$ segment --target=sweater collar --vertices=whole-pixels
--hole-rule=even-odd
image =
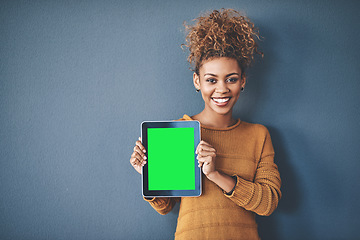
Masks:
[[[219,128],[207,126],[201,124],[201,128],[213,130],[223,130],[221,131],[231,130],[235,128],[240,125],[241,121],[240,119],[237,119],[237,121],[234,125],[224,128]],[[186,114],[184,114],[183,117],[183,119],[189,121],[194,120],[191,117]]]

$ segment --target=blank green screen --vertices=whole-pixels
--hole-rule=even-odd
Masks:
[[[149,190],[195,190],[195,175],[194,130],[193,128],[148,128],[148,183]]]

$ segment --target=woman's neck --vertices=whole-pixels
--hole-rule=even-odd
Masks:
[[[232,112],[228,113],[230,114],[223,115],[215,113],[210,113],[204,110],[198,114],[193,116],[192,119],[197,120],[203,125],[211,127],[220,128],[224,128],[229,127],[233,125],[237,122],[232,116]]]

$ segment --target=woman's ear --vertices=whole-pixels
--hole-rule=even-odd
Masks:
[[[194,72],[193,75],[193,83],[196,89],[199,90],[200,90],[200,80],[199,75]]]
[[[246,78],[245,74],[242,74],[241,79],[241,83],[242,81],[241,86],[243,88],[245,88],[246,82]]]

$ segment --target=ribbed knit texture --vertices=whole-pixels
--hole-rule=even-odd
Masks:
[[[198,197],[189,197],[175,198],[160,198],[146,199],[155,210],[162,214],[166,214],[172,209],[176,202],[181,201],[175,238],[176,240],[187,239],[259,239],[255,218],[255,214],[268,216],[275,210],[281,197],[280,187],[281,183],[280,176],[274,160],[274,151],[268,130],[263,125],[247,123],[239,120],[236,124],[230,127],[221,129],[211,127],[201,126],[201,139],[211,144],[216,150],[216,169],[228,175],[237,177],[237,182],[234,190],[231,195],[228,195],[214,183],[209,180],[203,175],[202,195]],[[185,115],[179,120],[192,120],[189,116]]]

